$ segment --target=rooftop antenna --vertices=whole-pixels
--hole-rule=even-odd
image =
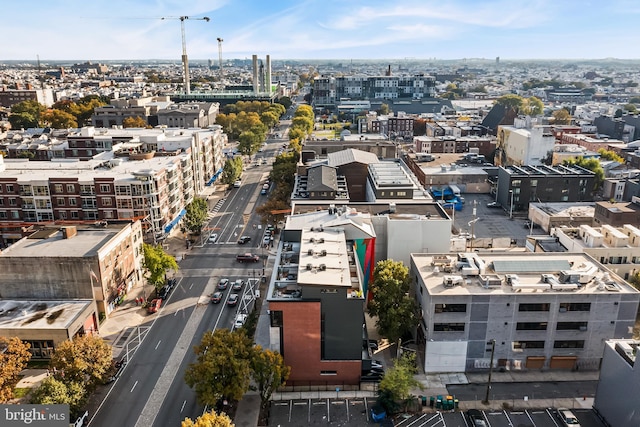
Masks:
[[[217,38],[218,44],[219,64],[220,78],[222,81],[223,75],[222,56],[222,45],[223,39],[219,37]]]

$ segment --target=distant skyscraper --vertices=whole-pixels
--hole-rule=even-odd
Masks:
[[[496,60],[496,65],[499,65],[500,57],[498,57],[500,56],[496,57],[495,62]]]

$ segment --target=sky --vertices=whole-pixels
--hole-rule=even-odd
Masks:
[[[262,0],[5,0],[1,8],[3,17],[0,29],[0,60],[80,60],[84,61],[173,59],[180,60],[182,52],[180,16],[190,17],[184,21],[188,59],[218,59],[218,38],[222,38],[223,59],[242,59],[270,54],[272,59],[461,59],[466,58],[507,59],[596,59],[607,58],[640,59],[640,32],[636,29],[640,18],[640,0]]]

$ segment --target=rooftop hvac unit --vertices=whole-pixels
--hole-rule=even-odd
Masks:
[[[309,256],[313,256],[314,255],[314,251],[313,249],[309,249],[307,253],[308,253]]]
[[[321,256],[325,256],[327,255],[327,251],[326,250],[322,250],[321,252]]]
[[[310,243],[315,243],[315,238],[311,237],[309,240]]]
[[[313,267],[311,263],[308,263],[306,266],[306,270],[312,270]]]
[[[323,238],[319,238],[318,241],[318,243],[324,243],[325,241],[325,239]]]
[[[319,270],[321,271],[325,271],[326,269],[326,264],[320,264],[319,266]]]

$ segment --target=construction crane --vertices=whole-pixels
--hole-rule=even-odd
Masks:
[[[179,19],[181,22],[182,49],[183,77],[185,94],[190,94],[190,82],[188,60],[186,49],[186,42],[184,21],[188,19],[197,20],[203,20],[209,22],[210,18],[205,16],[200,18],[191,18],[188,16],[181,16],[177,17],[162,17],[161,20],[170,19]]]
[[[219,61],[220,79],[222,80],[223,75],[222,58],[222,45],[223,39],[219,37],[217,38],[218,44]]]

